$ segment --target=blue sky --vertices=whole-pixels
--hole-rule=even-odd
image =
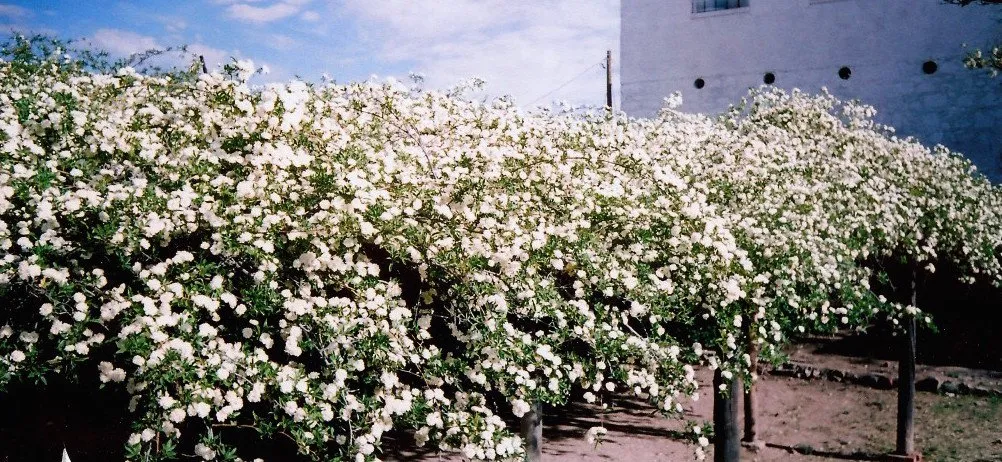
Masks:
[[[315,81],[325,74],[340,82],[390,76],[405,79],[410,72],[422,74],[428,87],[444,88],[474,76],[487,80],[489,95],[512,94],[521,105],[563,100],[579,104],[604,104],[605,72],[599,65],[608,49],[619,51],[619,0],[161,0],[137,1],[85,0],[0,0],[0,32],[40,32],[64,38],[86,39],[90,44],[121,56],[151,48],[185,44],[195,53],[204,55],[210,66],[233,56],[269,66],[271,73],[264,80],[287,80],[296,76]]]

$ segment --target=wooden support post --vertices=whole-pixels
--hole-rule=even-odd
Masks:
[[[526,462],[540,462],[542,459],[542,403],[537,400],[531,404],[530,411],[523,415],[521,419],[521,436],[526,442],[525,446],[526,450],[525,459]]]
[[[914,407],[915,385],[916,337],[916,321],[914,316],[909,316],[904,321],[905,332],[902,343],[901,354],[899,359],[897,430],[896,451],[898,455],[910,456],[915,452],[914,437]],[[911,281],[911,305],[917,307],[917,274],[913,269]]]
[[[742,441],[748,444],[750,448],[757,448],[756,416],[754,395],[755,381],[751,380],[746,384],[744,396],[744,433]],[[749,345],[749,354],[752,374],[757,376],[758,350],[758,345],[755,341],[755,331],[749,319],[745,320]]]
[[[741,391],[738,386],[738,379],[733,379],[726,382],[721,373],[721,369],[717,369],[714,374],[713,386],[714,400],[713,416],[714,422],[714,462],[738,462],[740,458],[740,439],[738,423],[739,406],[738,402]],[[725,390],[721,390],[722,384]]]

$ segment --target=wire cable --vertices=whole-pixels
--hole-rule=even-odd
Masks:
[[[553,94],[562,89],[588,72],[592,70],[595,66],[603,65],[605,60],[603,60],[589,66],[581,72],[552,90],[528,103],[526,107],[530,107],[539,101]]]

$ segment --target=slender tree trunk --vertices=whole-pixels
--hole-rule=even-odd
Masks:
[[[914,316],[910,316],[904,321],[905,333],[903,338],[901,355],[899,359],[897,431],[896,453],[902,455],[909,455],[915,452],[914,437],[914,406],[915,384],[916,332],[916,321]],[[911,281],[911,305],[917,307],[916,271],[913,269]]]
[[[755,402],[754,396],[755,380],[751,380],[746,384],[744,396],[744,433],[743,442],[753,443],[757,442]],[[755,332],[751,322],[746,321],[749,346],[749,354],[752,374],[757,376],[758,350],[758,345],[755,341]]]
[[[714,462],[738,462],[740,458],[740,441],[738,421],[739,399],[741,392],[738,386],[738,380],[725,381],[719,368],[714,372],[714,407],[713,411],[714,425]],[[721,389],[721,384],[725,386],[726,392]]]
[[[521,419],[521,436],[526,442],[526,451],[525,458],[526,462],[540,462],[542,459],[542,402],[536,401],[531,404],[530,411],[523,415]]]

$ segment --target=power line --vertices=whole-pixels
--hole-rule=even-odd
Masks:
[[[590,71],[595,67],[603,64],[605,60],[603,60],[595,63],[589,66],[581,72],[552,90],[530,102],[527,106],[531,107],[533,105],[537,102],[553,94],[562,89],[585,74]]]

